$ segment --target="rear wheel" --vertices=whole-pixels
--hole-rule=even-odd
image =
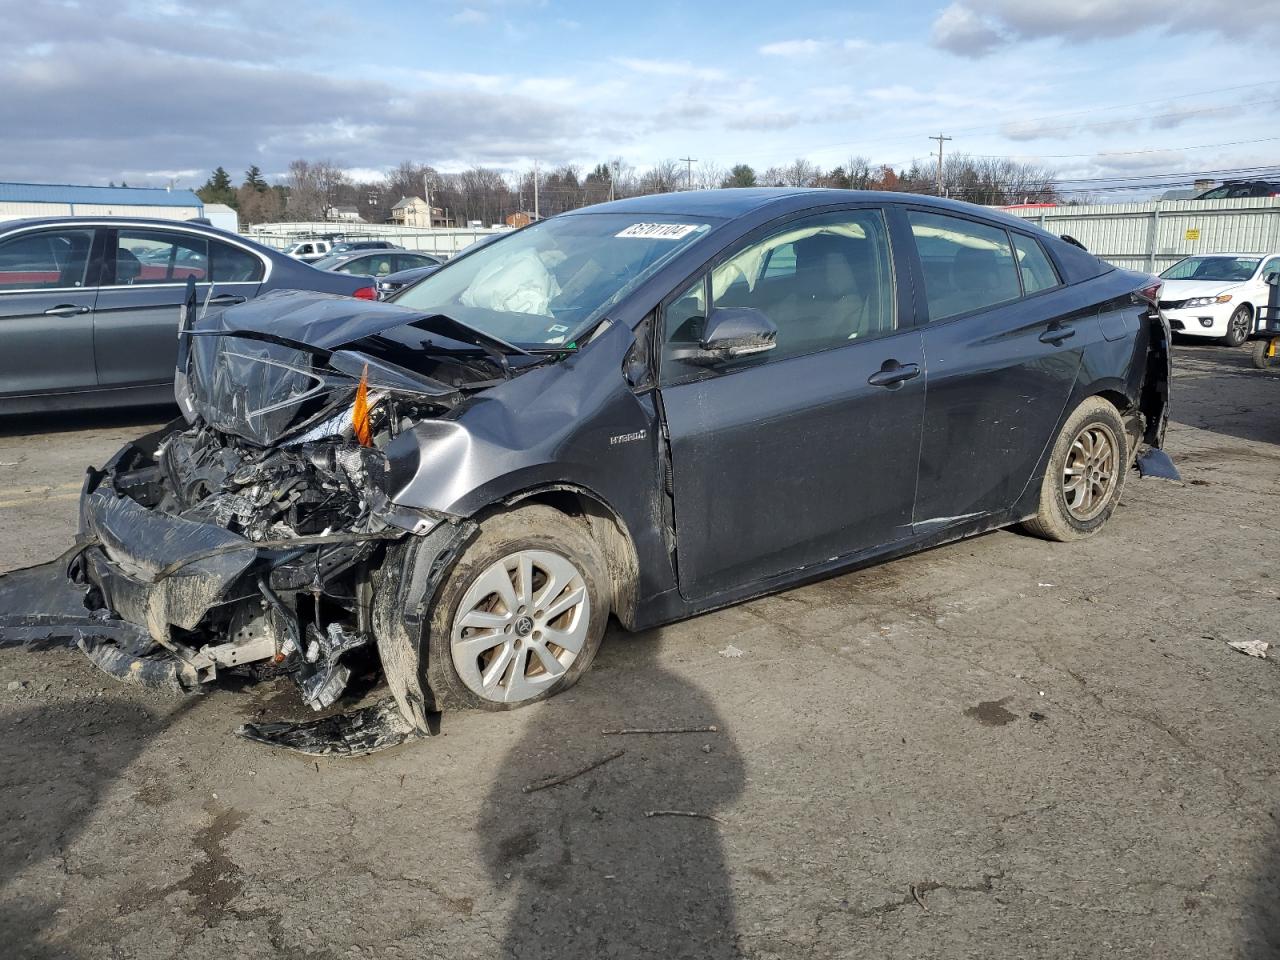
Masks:
[[[1280,362],[1280,338],[1274,339],[1260,339],[1253,342],[1251,352],[1253,365],[1259,369],[1266,369],[1274,367]],[[1272,344],[1276,344],[1276,351],[1271,351]]]
[[[1239,347],[1245,342],[1252,329],[1252,314],[1250,308],[1246,305],[1241,305],[1230,315],[1227,332],[1222,341],[1227,347]]]
[[[1098,396],[1086,400],[1071,414],[1056,441],[1042,484],[1038,514],[1022,524],[1029,532],[1055,541],[1071,541],[1091,536],[1106,523],[1118,503],[1129,464],[1128,439],[1120,416],[1114,405]]]
[[[507,710],[546,699],[573,685],[588,668],[600,646],[609,614],[602,556],[586,528],[565,514],[544,505],[533,505],[484,520],[479,534],[466,549],[439,590],[430,620],[426,679],[439,708],[470,707],[491,710]]]

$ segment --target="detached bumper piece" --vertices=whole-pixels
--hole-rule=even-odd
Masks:
[[[1136,461],[1136,465],[1142,477],[1150,477],[1178,481],[1182,479],[1180,473],[1169,456],[1162,449],[1152,447],[1139,455]]]
[[[358,757],[423,738],[428,734],[407,721],[394,698],[387,698],[375,704],[329,717],[297,722],[246,723],[237,730],[237,734],[251,741],[314,757]]]

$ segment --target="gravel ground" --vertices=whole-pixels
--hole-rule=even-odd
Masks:
[[[1280,955],[1280,648],[1261,660],[1231,650],[1228,641],[1275,638],[1280,585],[1276,479],[1280,464],[1280,378],[1251,370],[1243,351],[1179,345],[1170,447],[1185,484],[1130,478],[1122,505],[1102,536],[1065,546],[1003,531],[640,635],[612,631],[593,670],[566,696],[513,714],[445,716],[441,736],[361,760],[313,762],[253,745],[231,734],[246,719],[304,714],[287,681],[176,701],[115,684],[76,653],[0,650],[0,942],[5,956],[105,957],[788,958],[873,957],[1274,957]],[[165,411],[40,419],[0,424],[0,570],[49,560],[70,541],[81,470],[166,416]],[[521,786],[620,749],[624,755],[564,785],[525,795]],[[719,733],[604,737],[606,727],[716,724]],[[652,810],[690,811],[719,818],[646,816]]]

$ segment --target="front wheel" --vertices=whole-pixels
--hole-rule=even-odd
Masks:
[[[1111,403],[1099,397],[1091,397],[1083,402],[1068,418],[1054,445],[1042,484],[1038,514],[1022,524],[1028,532],[1056,541],[1079,540],[1096,533],[1110,517],[1119,501],[1129,463],[1128,439],[1119,413]]]
[[[532,505],[487,518],[438,591],[430,619],[425,678],[439,709],[464,707],[503,711],[543,700],[573,685],[588,668],[600,646],[610,612],[602,555],[584,526],[564,513],[542,505]]]
[[[1226,335],[1222,339],[1223,344],[1229,347],[1239,347],[1245,342],[1252,329],[1252,316],[1249,306],[1241,305],[1230,316]]]
[[[1252,361],[1254,366],[1259,369],[1268,369],[1276,366],[1280,359],[1280,339],[1260,339],[1253,342],[1251,350]],[[1272,350],[1273,343],[1277,346],[1277,350]]]

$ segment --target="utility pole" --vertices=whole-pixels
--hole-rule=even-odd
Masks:
[[[610,191],[609,198],[611,202],[616,199],[616,183],[617,179],[620,174],[620,158],[613,161],[613,175],[610,180]]]
[[[430,230],[434,225],[434,219],[430,196],[429,174],[423,173],[423,179],[424,197],[427,208],[427,228]]]
[[[533,164],[534,168],[533,178],[534,212],[534,220],[540,219],[539,200],[539,176],[538,161],[535,159]]]
[[[943,142],[954,139],[949,136],[938,135],[929,137],[929,139],[938,141],[938,156],[936,174],[936,192],[940,198],[943,194]]]
[[[692,190],[692,165],[695,160],[695,158],[680,158],[680,162],[685,162],[687,165],[687,189]]]

